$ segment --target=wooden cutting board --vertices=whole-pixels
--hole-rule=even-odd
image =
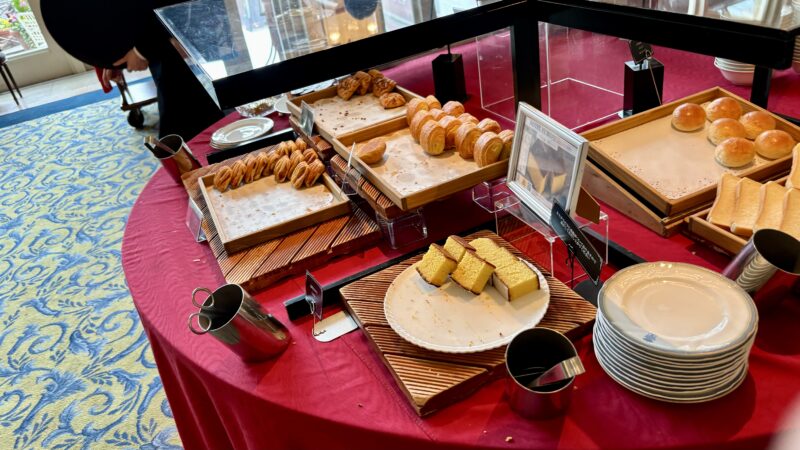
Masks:
[[[200,209],[204,217],[202,226],[218,265],[227,282],[239,284],[248,290],[255,291],[265,288],[283,278],[303,273],[337,256],[343,255],[381,240],[381,232],[379,226],[361,210],[354,206],[352,212],[287,234],[241,251],[233,253],[227,253],[210,216],[208,209],[198,184],[198,180],[208,174],[215,172],[219,167],[232,165],[236,161],[248,155],[244,155],[198,169],[183,176],[184,187]]]
[[[505,347],[477,353],[465,354],[444,353],[427,350],[407,342],[391,329],[384,314],[383,302],[388,287],[400,273],[420,259],[421,254],[396,265],[361,279],[340,289],[340,294],[346,307],[360,325],[371,345],[380,357],[415,411],[421,416],[425,416],[467,397],[488,381],[505,375],[504,359]],[[595,307],[537,265],[547,279],[551,294],[549,309],[538,326],[560,331],[575,340],[590,330],[596,315]],[[470,240],[482,237],[489,238],[518,256],[535,263],[493,232],[480,231],[464,238]]]

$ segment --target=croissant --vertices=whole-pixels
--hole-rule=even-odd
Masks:
[[[304,160],[302,152],[296,151],[291,153],[290,157],[289,175],[291,174],[298,164]]]
[[[446,113],[453,116],[457,117],[465,112],[464,106],[460,102],[454,101],[448,101],[441,109]]]
[[[429,113],[433,116],[434,120],[438,121],[443,117],[449,116],[445,112],[440,109],[438,109],[432,108],[434,109],[429,109]]]
[[[426,104],[427,103],[429,109],[442,109],[442,105],[436,97],[432,95],[428,95],[425,99]]]
[[[337,95],[344,100],[349,100],[353,95],[360,87],[361,85],[359,81],[351,77],[349,77],[340,81],[337,86]]]
[[[279,143],[277,147],[275,148],[274,153],[276,153],[279,157],[281,156],[288,155],[289,153],[289,149],[287,141],[282,141],[284,142]]]
[[[412,120],[416,113],[422,110],[427,111],[429,108],[427,104],[424,99],[416,98],[412,98],[407,104],[407,113],[406,111],[407,122],[410,126]]]
[[[257,160],[254,155],[250,154],[244,159],[244,163],[246,167],[244,178],[244,183],[250,183],[256,180],[256,172]],[[258,175],[260,178],[260,171]]]
[[[481,120],[477,125],[480,130],[484,132],[488,132],[490,131],[494,133],[498,133],[502,130],[498,122],[494,120],[489,118],[484,118],[486,119]]]
[[[384,94],[389,93],[396,87],[396,82],[390,79],[385,77],[381,77],[376,80],[373,84],[373,96],[379,97]]]
[[[446,130],[435,121],[431,120],[424,124],[420,133],[420,144],[425,152],[431,155],[439,155],[443,153],[445,149],[446,137]]]
[[[317,160],[309,164],[306,174],[305,186],[309,187],[313,186],[316,182],[322,175],[325,171],[325,166],[321,161]]]
[[[318,159],[318,155],[316,153],[313,149],[307,148],[302,152],[303,160],[308,164],[309,164]]]
[[[214,177],[213,181],[215,188],[221,192],[224,192],[228,187],[230,185],[232,172],[229,167],[226,166],[219,169],[216,173]]]
[[[268,163],[269,157],[266,152],[261,152],[256,155],[256,160],[254,180],[262,178],[265,169]]]
[[[308,147],[307,143],[301,138],[299,136],[295,141],[296,148],[301,151],[305,151]]]
[[[370,88],[372,84],[372,76],[367,73],[362,71],[357,71],[352,77],[357,80],[360,84],[358,91],[357,91],[359,95],[363,95],[369,92]]]
[[[297,144],[293,141],[286,141],[287,147],[287,153],[290,157],[292,155],[290,154],[298,150]]]
[[[499,156],[498,160],[502,160],[509,159],[510,155],[513,145],[514,132],[510,130],[502,130],[498,135],[503,142],[503,149]]]
[[[396,108],[402,106],[406,103],[405,97],[398,93],[390,93],[380,96],[380,102],[384,109],[389,109]]]
[[[477,127],[477,126],[471,123],[464,123],[457,130],[455,139],[456,149],[461,157],[465,159],[472,159],[474,154],[474,145],[482,133]]]
[[[380,138],[374,138],[360,147],[356,155],[366,164],[374,164],[381,161],[386,150],[386,144],[384,140]]]
[[[304,186],[307,174],[308,166],[305,162],[300,162],[295,168],[292,172],[290,180],[294,188],[299,189]]]
[[[246,171],[246,166],[242,160],[237,160],[231,167],[231,176],[230,187],[235,189],[241,184],[244,178]]]
[[[419,111],[414,117],[411,122],[410,127],[411,134],[413,138],[417,141],[419,141],[419,134],[423,125],[428,121],[432,121],[433,119],[432,115],[427,111]]]
[[[438,124],[444,128],[446,133],[446,137],[445,148],[454,148],[456,144],[455,143],[456,133],[458,129],[462,124],[460,120],[452,116],[446,115],[440,119],[439,118]]]
[[[475,124],[476,126],[479,122],[477,118],[476,118],[472,115],[468,113],[464,113],[456,117],[463,123],[470,122]]]
[[[275,166],[279,159],[283,156],[278,151],[274,151],[268,154],[267,163],[262,172],[262,176],[266,177],[272,174],[274,170]]]
[[[291,173],[290,168],[291,163],[289,157],[284,155],[277,162],[274,168],[274,173],[275,181],[281,183],[287,180],[287,179]]]
[[[474,158],[479,168],[480,167],[484,167],[497,161],[503,149],[503,141],[493,132],[485,132],[476,140],[474,147]]]

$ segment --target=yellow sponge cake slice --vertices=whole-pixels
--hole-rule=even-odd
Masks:
[[[539,289],[539,280],[537,275],[528,265],[521,261],[517,260],[516,263],[505,266],[496,270],[493,275],[493,285],[498,292],[510,301],[523,296]]]
[[[495,266],[496,269],[519,261],[519,259],[505,249],[499,246],[489,239],[484,238],[480,238],[469,243],[476,248],[476,252],[479,256]]]
[[[469,243],[475,250],[479,255],[482,253],[486,253],[498,248],[497,244],[489,238],[479,238],[471,241]]]
[[[457,261],[443,248],[436,244],[432,244],[427,252],[416,266],[416,270],[425,281],[435,286],[441,286],[447,281],[448,277],[455,269],[457,265]]]
[[[479,256],[473,251],[467,250],[455,269],[452,273],[452,279],[461,286],[475,294],[480,294],[483,290],[486,284],[494,272],[494,266]]]
[[[445,242],[444,249],[450,253],[456,260],[456,261],[460,261],[464,254],[465,250],[470,250],[475,251],[474,247],[471,246],[467,241],[462,238],[458,236],[449,236]]]

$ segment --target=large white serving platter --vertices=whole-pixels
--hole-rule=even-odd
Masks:
[[[259,137],[265,134],[273,128],[274,123],[270,118],[248,118],[239,120],[223,127],[214,132],[211,138],[211,143],[221,147],[237,145]]]
[[[705,357],[737,347],[751,337],[757,322],[757,312],[751,297],[732,281],[715,272],[694,265],[681,263],[657,262],[639,264],[619,271],[605,283],[599,296],[599,309],[610,327],[635,343],[657,353],[687,357]]]
[[[416,263],[401,273],[387,289],[384,304],[385,315],[391,328],[407,341],[429,350],[452,353],[468,353],[484,351],[505,345],[520,331],[536,326],[543,317],[549,304],[550,293],[548,284],[543,274],[530,264],[525,261],[538,276],[540,289],[510,302],[503,297],[494,287],[488,285],[480,295],[475,295],[450,280],[439,288],[426,283],[416,271]]]

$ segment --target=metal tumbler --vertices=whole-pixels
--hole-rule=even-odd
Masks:
[[[800,241],[785,232],[773,229],[762,229],[755,232],[747,244],[723,271],[723,275],[733,280],[744,290],[752,294],[762,288],[775,274],[779,269],[783,272],[793,275],[800,275]]]
[[[173,180],[178,184],[182,184],[181,176],[185,173],[190,172],[201,167],[199,162],[181,136],[173,134],[161,138],[160,142],[172,150],[173,154],[155,146],[154,153]]]
[[[199,308],[198,312],[190,314],[188,322],[189,329],[194,333],[200,335],[208,333],[224,343],[247,362],[257,362],[271,358],[283,352],[291,341],[291,336],[282,323],[262,309],[242,287],[236,284],[227,284],[214,291],[204,288],[196,288],[192,294],[192,303]],[[202,304],[198,303],[195,297],[200,292],[208,293],[208,297]]]
[[[538,375],[562,361],[577,355],[577,351],[569,339],[559,332],[545,328],[533,328],[518,333],[506,347],[506,366],[509,376],[506,387],[506,391],[511,408],[517,413],[528,419],[549,419],[560,416],[568,409],[572,399],[574,377],[548,385],[533,388],[528,385]]]

